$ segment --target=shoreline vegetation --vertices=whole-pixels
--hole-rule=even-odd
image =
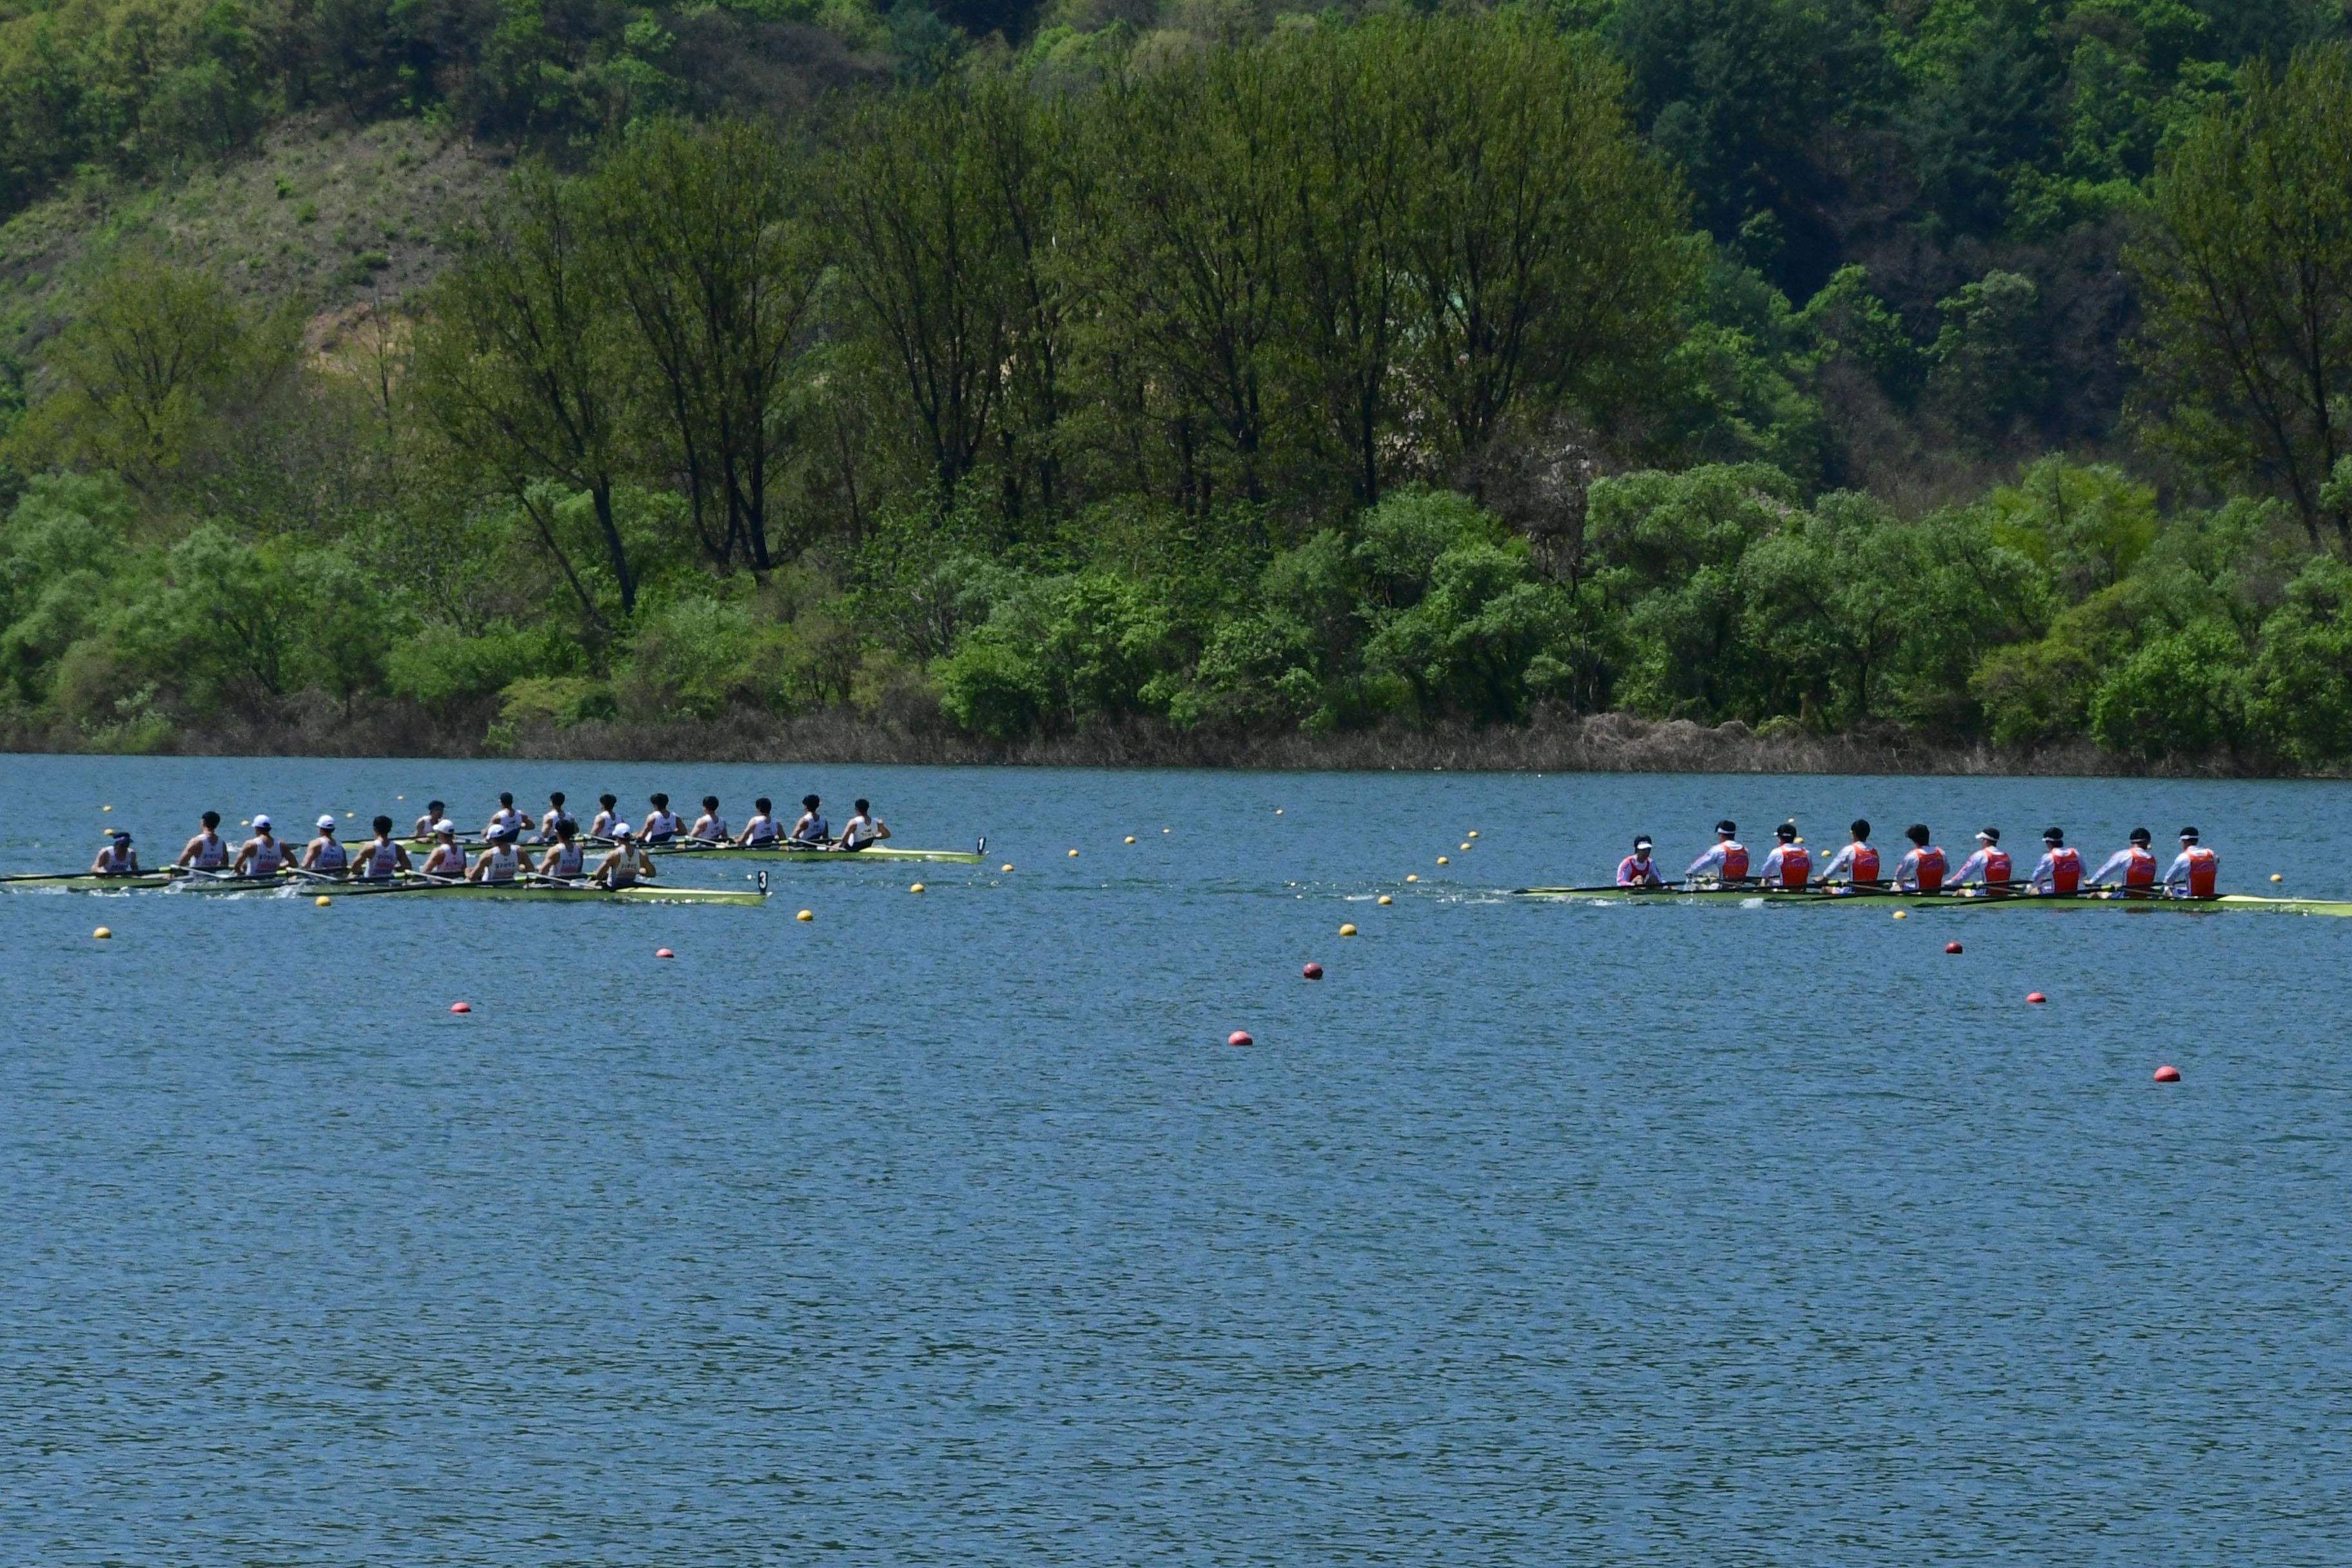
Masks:
[[[1286,13],[1212,0],[722,3],[638,11],[257,7],[237,0],[84,0],[0,22],[0,738],[52,750],[746,757],[1307,766],[2337,774],[2352,763],[2352,11],[2302,0],[1590,0]],[[34,265],[79,212],[93,232],[86,267]],[[337,154],[299,149],[305,125],[344,127]]]

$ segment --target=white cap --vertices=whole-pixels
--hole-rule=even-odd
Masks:
[[[317,820],[317,826],[320,831],[330,832],[333,831],[336,826],[336,820],[331,814],[322,814]]]
[[[436,836],[444,835],[455,835],[457,831],[454,823],[450,819],[443,818],[433,825],[432,831]]]
[[[609,837],[616,841],[626,841],[633,837],[632,829],[629,824],[625,821],[617,821],[611,826]]]
[[[266,815],[257,814],[251,821],[251,826],[257,830],[265,830],[270,827],[271,824],[269,817]]]

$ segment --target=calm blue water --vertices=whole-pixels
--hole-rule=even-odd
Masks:
[[[1523,882],[1600,879],[1640,828],[1677,865],[1727,811],[1752,830],[1794,812],[1818,845],[1860,811],[1889,844],[1916,816],[1957,847],[1985,820],[2026,845],[2050,819],[2101,856],[2132,826],[2203,826],[2232,888],[2352,896],[2346,786],[2078,781],[1237,774],[0,758],[0,870],[85,862],[103,821],[174,847],[199,812],[416,811],[428,792],[485,816],[496,792],[749,796],[872,794],[905,844],[992,843],[987,868],[795,868],[767,910],[0,894],[10,999],[0,1094],[0,1562],[52,1563],[1547,1563],[2286,1564],[2352,1560],[2351,1145],[2344,994],[2352,920],[1563,905],[1497,898]]]

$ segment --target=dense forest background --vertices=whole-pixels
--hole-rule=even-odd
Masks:
[[[1612,711],[2022,762],[2294,771],[2352,763],[2352,30],[2345,5],[2308,0],[1618,0],[1286,12],[1242,0],[721,2],[670,10],[585,0],[69,0],[0,10],[0,735],[20,748],[624,749],[685,727],[905,756],[1119,738],[1139,754],[1243,758],[1271,738],[1517,734]]]

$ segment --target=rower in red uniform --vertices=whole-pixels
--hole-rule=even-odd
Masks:
[[[2180,832],[2181,852],[2166,874],[2164,886],[2171,896],[2210,900],[2217,896],[2218,859],[2214,852],[2200,845],[2198,829],[2185,826]]]
[[[1979,847],[1962,865],[1952,881],[1953,885],[1966,885],[1973,879],[1980,881],[1988,893],[2005,894],[2011,890],[2011,861],[2007,853],[2000,848],[1999,828],[1988,826],[1976,835]]]
[[[1868,841],[1872,826],[1865,820],[1858,819],[1850,825],[1853,841],[1839,851],[1823,869],[1819,879],[1822,884],[1843,879],[1853,888],[1874,888],[1880,883],[1880,854]]]
[[[1944,886],[1948,868],[1948,857],[1941,848],[1932,844],[1929,829],[1924,824],[1914,824],[1905,831],[1913,847],[1898,865],[1895,884],[1899,890],[1929,893],[1938,893]]]
[[[2034,893],[2059,896],[2072,896],[2080,889],[2083,880],[2083,862],[2078,851],[2064,845],[2063,829],[2054,826],[2046,829],[2042,837],[2046,850],[2029,877],[2029,887]]]
[[[1799,840],[1795,824],[1788,821],[1775,829],[1779,843],[1768,854],[1759,870],[1759,879],[1765,887],[1798,889],[1804,888],[1810,879],[1811,861],[1809,853]]]
[[[2151,847],[2152,835],[2147,827],[2137,827],[2130,831],[2127,847],[2114,854],[2102,865],[2092,880],[2094,884],[2109,884],[2110,878],[2119,870],[2122,874],[2121,887],[2127,892],[2146,896],[2154,892],[2158,879],[2158,862]]]
[[[1717,843],[1695,860],[1685,871],[1685,880],[1693,883],[1706,878],[1723,884],[1744,882],[1748,879],[1749,853],[1746,847],[1738,842],[1736,823],[1725,818],[1716,826]]]
[[[1653,844],[1647,834],[1636,837],[1633,854],[1622,860],[1615,875],[1618,888],[1649,889],[1663,888],[1664,883],[1651,858]]]

